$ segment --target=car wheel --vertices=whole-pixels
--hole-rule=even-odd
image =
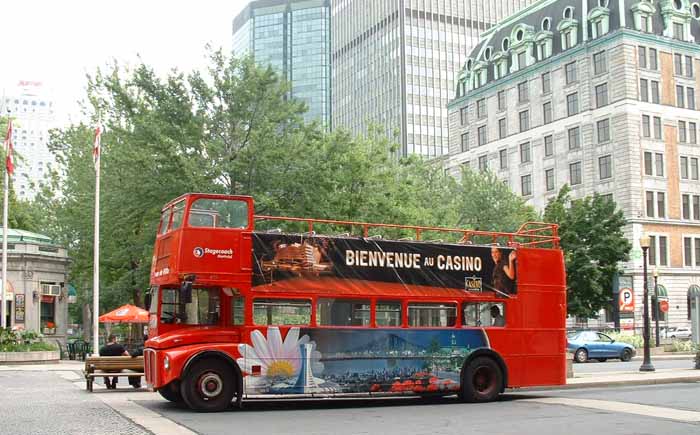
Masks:
[[[193,410],[204,412],[210,412],[221,411],[229,407],[237,389],[232,368],[224,362],[218,359],[204,359],[195,363],[190,370],[188,376],[181,381],[180,392],[186,404]]]
[[[578,362],[579,363],[583,363],[587,361],[588,359],[588,353],[586,349],[582,348],[580,348],[575,352],[574,357],[574,361]]]
[[[602,362],[606,362],[607,360],[607,358],[597,358],[598,361],[602,363]]]
[[[460,397],[463,400],[469,402],[489,402],[495,400],[498,396],[502,388],[503,376],[500,366],[495,360],[489,357],[475,357],[462,371]]]
[[[625,349],[622,351],[621,358],[620,356],[621,361],[626,362],[630,361],[632,357],[632,351],[629,349]]]

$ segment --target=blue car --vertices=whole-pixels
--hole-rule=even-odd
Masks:
[[[594,331],[582,331],[568,337],[568,350],[574,354],[573,358],[575,362],[583,363],[590,359],[594,359],[603,362],[610,358],[618,358],[624,361],[630,361],[636,352],[634,347],[628,343],[617,342],[608,336],[602,333]]]

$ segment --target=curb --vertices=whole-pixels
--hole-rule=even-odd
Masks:
[[[599,388],[621,386],[659,385],[663,384],[684,383],[695,383],[700,382],[700,373],[697,375],[684,376],[669,378],[635,379],[631,380],[619,380],[584,382],[555,386],[528,387],[513,389],[509,389],[506,391],[514,392],[539,391],[588,388]]]

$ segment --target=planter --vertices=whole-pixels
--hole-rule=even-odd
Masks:
[[[58,363],[60,358],[60,351],[30,351],[28,352],[0,352],[0,364],[33,364],[54,363]]]

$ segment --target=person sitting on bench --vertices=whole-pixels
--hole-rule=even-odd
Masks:
[[[124,346],[118,343],[115,334],[110,334],[107,340],[107,344],[101,348],[100,347],[99,354],[101,356],[129,356],[129,354],[124,347]],[[112,377],[111,384],[109,377],[104,377],[104,381],[107,389],[116,389],[116,385],[119,377]]]

